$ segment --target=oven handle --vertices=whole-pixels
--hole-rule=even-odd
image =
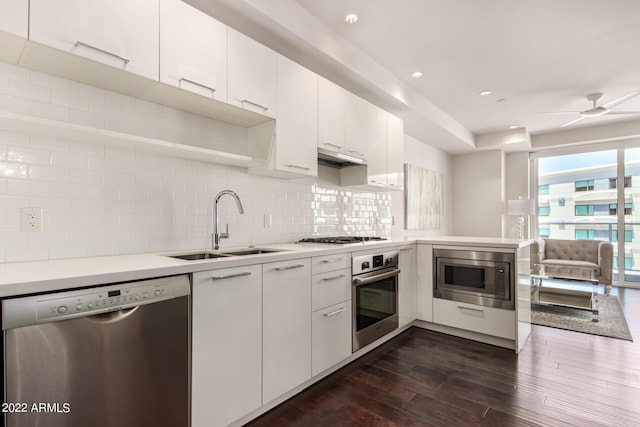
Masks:
[[[368,284],[391,277],[396,276],[400,273],[400,269],[396,269],[377,275],[364,278],[354,278],[352,282],[356,285],[361,285]]]

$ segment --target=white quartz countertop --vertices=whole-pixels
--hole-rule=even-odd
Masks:
[[[462,245],[518,248],[531,242],[514,239],[455,237],[417,237],[394,239],[376,242],[342,245],[295,243],[271,244],[260,245],[255,247],[281,250],[276,252],[254,255],[239,256],[189,261],[173,258],[158,253],[106,256],[24,262],[0,263],[0,297],[23,295],[145,279],[254,264],[341,253],[379,250],[417,243]],[[188,251],[176,251],[169,254],[176,254],[203,251],[195,249]],[[243,248],[224,248],[229,251]]]
[[[437,237],[415,238],[417,243],[424,243],[438,245],[468,246],[481,247],[508,248],[516,249],[530,245],[534,240],[521,240],[513,238],[480,237],[450,236],[435,236]]]

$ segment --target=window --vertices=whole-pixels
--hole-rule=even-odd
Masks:
[[[539,228],[539,237],[542,238],[549,238],[550,236],[550,229],[548,228]]]
[[[578,240],[594,240],[595,236],[595,231],[591,229],[576,229],[575,232],[575,239]]]
[[[590,180],[585,180],[575,181],[575,190],[576,192],[583,191],[590,191],[594,190],[594,180],[592,179]]]
[[[548,206],[540,206],[539,209],[539,216],[549,216],[550,214],[550,207]]]
[[[549,184],[545,184],[543,185],[539,185],[538,190],[538,194],[541,195],[548,195],[549,193]]]
[[[624,266],[625,270],[632,270],[633,268],[633,258],[631,257],[625,257],[624,260],[625,268]],[[613,260],[614,268],[615,269],[617,268],[618,262],[618,256],[614,256]]]
[[[632,203],[625,203],[624,211],[624,215],[631,215],[633,210],[633,208]],[[617,215],[617,203],[612,203],[614,204],[609,204],[609,215]]]
[[[609,178],[609,189],[616,189],[617,187],[617,178]],[[631,186],[631,176],[628,176],[624,177],[624,188],[630,188]]]
[[[593,216],[595,211],[595,205],[576,205],[575,208],[575,215],[578,216]]]
[[[632,242],[633,236],[633,231],[631,230],[625,230],[624,235],[624,241],[627,242]],[[613,229],[612,234],[612,240],[613,242],[617,242],[618,236],[618,231]]]

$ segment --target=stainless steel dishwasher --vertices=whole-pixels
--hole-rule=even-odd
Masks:
[[[190,385],[190,283],[187,275],[182,275],[99,287],[5,299],[2,303],[4,382],[3,399],[4,425],[8,427],[36,426],[57,427],[79,426],[122,427],[189,426]]]

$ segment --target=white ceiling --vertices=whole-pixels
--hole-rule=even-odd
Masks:
[[[634,0],[338,0],[186,0],[190,3],[280,52],[404,118],[407,133],[452,153],[472,150],[479,135],[506,131],[510,125],[522,126],[533,135],[556,131],[574,116],[539,114],[544,111],[581,111],[592,107],[585,95],[592,92],[604,92],[601,104],[640,88],[640,0]],[[622,120],[640,120],[640,116],[609,115],[587,119],[565,129],[607,124]],[[640,109],[640,95],[618,107]],[[357,13],[360,21],[353,25],[344,24],[346,13]],[[417,69],[425,74],[419,80],[409,77]],[[486,89],[493,91],[490,96],[479,96],[479,92]]]

